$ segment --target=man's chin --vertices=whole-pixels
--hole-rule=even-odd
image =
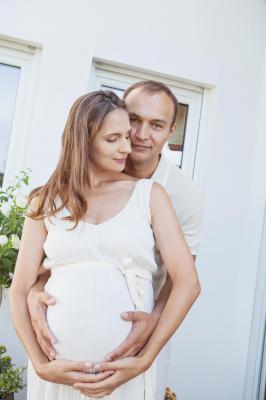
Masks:
[[[132,151],[128,156],[129,159],[134,162],[140,161],[144,162],[149,160],[151,157],[151,155],[146,153],[149,153],[147,152],[138,152]]]

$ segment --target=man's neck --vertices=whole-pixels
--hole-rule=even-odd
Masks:
[[[158,155],[155,159],[145,163],[138,163],[134,162],[128,157],[126,162],[125,171],[123,171],[127,174],[137,178],[149,178],[152,176],[158,165],[160,160],[160,155]]]

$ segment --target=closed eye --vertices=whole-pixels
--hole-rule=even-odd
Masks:
[[[107,139],[106,138],[107,142],[112,143],[116,142],[117,140],[116,136],[115,138],[111,138]]]

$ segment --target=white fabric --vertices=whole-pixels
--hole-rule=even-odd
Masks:
[[[164,187],[168,194],[175,209],[179,222],[188,245],[193,255],[197,254],[200,238],[200,230],[202,215],[202,210],[201,197],[199,188],[195,182],[183,172],[183,171],[170,161],[166,159],[162,154],[159,163],[151,179],[156,182],[160,183]]]
[[[192,254],[196,256],[199,242],[201,219],[202,214],[200,197],[198,189],[192,179],[188,177],[174,164],[161,155],[160,161],[151,179],[161,184],[167,192],[175,209],[181,228]],[[167,377],[170,361],[170,340],[160,352],[157,358],[157,371],[156,394],[156,400],[164,400],[167,383]],[[157,270],[153,275],[153,283],[155,298],[156,300],[164,284],[166,276],[166,270],[164,266],[159,252],[156,250],[156,262],[158,266]]]
[[[56,347],[58,358],[81,361],[101,361],[106,354],[120,344],[131,330],[132,323],[122,319],[120,313],[126,310],[138,310],[151,312],[154,306],[152,275],[157,269],[154,253],[155,246],[151,222],[149,203],[152,180],[142,179],[137,182],[130,199],[125,207],[114,217],[98,225],[80,221],[75,230],[66,230],[73,227],[73,222],[60,219],[69,214],[65,207],[53,218],[44,218],[48,233],[44,246],[46,256],[44,267],[51,269],[51,276],[44,289],[56,298],[56,305],[48,307],[47,320],[50,328],[57,339]],[[37,376],[29,361],[28,376],[28,400],[85,400],[90,399],[71,387],[43,381]],[[114,400],[155,400],[156,361],[149,370],[116,389],[107,399]]]

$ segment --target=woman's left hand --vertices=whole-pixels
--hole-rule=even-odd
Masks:
[[[115,370],[115,372],[110,376],[99,382],[95,383],[75,383],[72,387],[81,391],[81,393],[87,396],[92,396],[97,398],[101,398],[112,393],[115,389],[121,385],[137,376],[146,370],[149,366],[142,357],[138,356],[134,357],[129,357],[114,361],[110,362],[102,362],[94,365],[95,369],[96,369],[102,372],[108,370]]]

